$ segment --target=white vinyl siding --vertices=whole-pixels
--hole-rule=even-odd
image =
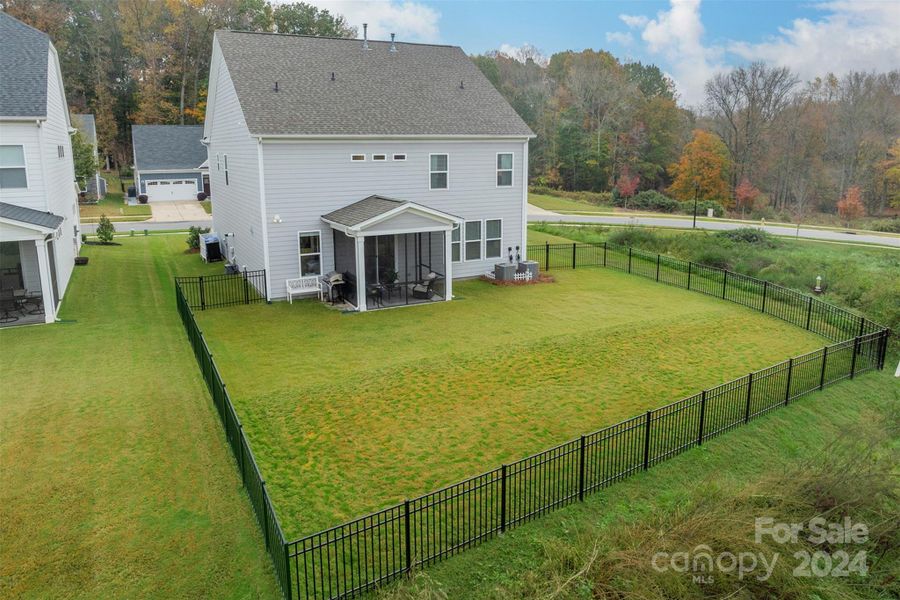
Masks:
[[[28,189],[28,184],[27,169],[26,169],[24,145],[0,145],[0,189]]]

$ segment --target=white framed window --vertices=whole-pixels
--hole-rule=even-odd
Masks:
[[[350,158],[351,162],[364,162],[366,159],[366,155],[364,154],[352,154]]]
[[[449,154],[429,154],[429,189],[434,190],[449,189]]]
[[[470,261],[481,260],[482,254],[482,221],[466,221],[464,225],[465,261]]]
[[[228,162],[228,158],[227,154],[223,154],[223,164],[224,172],[225,186],[229,185],[229,175]]]
[[[26,189],[28,185],[27,171],[24,152],[24,146],[20,145],[0,145],[0,189]]]
[[[485,258],[488,259],[502,257],[503,250],[502,247],[502,219],[489,219],[485,221]]]
[[[462,260],[461,251],[461,231],[462,227],[458,224],[451,230],[451,258],[452,262],[459,262]]]
[[[497,153],[496,176],[497,174],[497,187],[511,187],[513,184],[513,153]]]
[[[319,276],[322,274],[321,253],[321,235],[319,231],[300,231],[298,236],[300,276],[305,277]]]
[[[386,161],[387,159],[387,155],[385,154],[373,154],[372,156],[372,160],[375,161]]]
[[[393,162],[394,161],[406,161],[407,157],[408,156],[404,153],[394,153],[392,157]]]

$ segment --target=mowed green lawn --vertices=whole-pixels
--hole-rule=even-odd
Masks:
[[[0,330],[3,386],[0,398],[0,598],[279,598],[260,534],[175,309],[172,282],[175,273],[221,272],[221,264],[205,268],[197,255],[184,255],[184,235],[117,238],[121,246],[86,246],[81,253],[91,258],[89,266],[77,267],[63,305],[60,324]]]
[[[476,474],[701,390],[823,345],[823,340],[775,319],[723,301],[661,285],[625,274],[596,268],[554,272],[557,283],[505,288],[476,280],[456,283],[457,301],[361,314],[341,314],[314,301],[247,306],[196,313],[248,434],[287,535],[306,534]]]

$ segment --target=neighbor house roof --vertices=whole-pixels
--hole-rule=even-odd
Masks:
[[[345,135],[534,136],[529,127],[459,47],[396,42],[396,52],[391,52],[391,42],[369,41],[365,50],[362,40],[226,31],[218,31],[216,36],[236,91],[250,133],[254,135],[291,135],[336,136]]]
[[[197,169],[208,157],[206,147],[200,142],[203,135],[203,126],[163,125],[133,125],[132,135],[135,166],[138,171],[159,170],[181,171]]]
[[[50,39],[47,35],[0,11],[0,117],[45,117],[47,113],[47,89]]]
[[[57,229],[64,219],[62,217],[49,212],[44,212],[29,208],[10,204],[4,202],[0,202],[0,218],[19,222],[27,225],[40,227],[51,230]]]
[[[95,119],[93,114],[73,114],[75,121],[74,126],[78,128],[88,142],[95,146],[97,145],[97,141]]]

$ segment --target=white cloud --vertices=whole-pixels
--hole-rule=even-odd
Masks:
[[[746,60],[762,60],[793,69],[805,81],[832,71],[839,75],[850,70],[890,70],[900,67],[900,2],[868,2],[853,0],[822,3],[815,7],[827,13],[820,19],[796,19],[787,27],[779,28],[779,34],[761,43],[733,42],[728,45],[728,51]]]
[[[708,47],[703,44],[704,29],[700,16],[700,0],[670,0],[670,8],[658,12],[655,18],[651,19],[641,16],[620,15],[620,19],[632,28],[641,30],[641,39],[645,41],[650,53],[664,57],[683,101],[690,105],[698,104],[703,101],[705,82],[717,72],[726,68],[722,60],[722,49],[718,47]]]
[[[629,32],[606,32],[606,41],[612,43],[616,43],[620,44],[624,46],[629,46],[634,43],[633,35]]]
[[[440,42],[438,23],[441,14],[432,8],[413,1],[397,1],[393,0],[373,1],[347,0],[306,0],[311,4],[335,14],[343,15],[351,26],[358,27],[360,37],[363,32],[363,23],[368,23],[368,34],[370,39],[389,39],[391,33],[397,33],[397,41],[418,42]]]

